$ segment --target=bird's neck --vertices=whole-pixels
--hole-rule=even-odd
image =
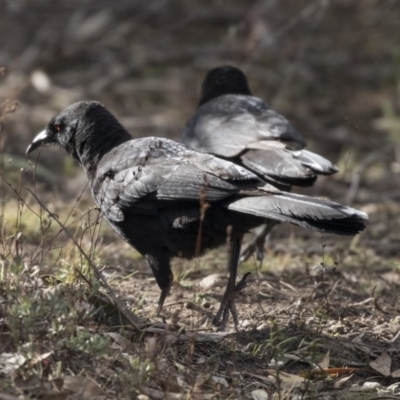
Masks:
[[[127,141],[131,140],[132,136],[127,131],[123,130],[119,132],[114,131],[112,135],[106,135],[102,137],[95,137],[91,135],[84,139],[76,147],[76,152],[73,156],[85,170],[89,179],[92,179],[97,169],[99,163],[103,156],[116,147]]]

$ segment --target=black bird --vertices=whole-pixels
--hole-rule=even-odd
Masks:
[[[170,263],[172,257],[191,258],[226,243],[228,237],[231,250],[230,261],[230,277],[222,303],[214,321],[223,330],[231,309],[236,327],[238,320],[234,304],[236,292],[245,284],[245,278],[235,286],[242,237],[249,230],[263,223],[266,218],[291,223],[318,231],[346,235],[353,235],[364,229],[368,217],[365,213],[335,203],[283,192],[263,182],[253,173],[239,166],[211,155],[199,153],[171,140],[153,137],[133,139],[112,114],[100,103],[82,101],[69,106],[51,120],[44,130],[35,137],[27,150],[27,154],[44,144],[53,144],[65,150],[86,170],[93,198],[109,223],[122,238],[134,247],[148,260],[161,291],[157,312],[160,313],[173,279]]]
[[[264,181],[271,183],[282,190],[290,190],[291,185],[304,186],[311,186],[316,180],[318,175],[330,175],[335,173],[339,170],[331,162],[320,156],[304,149],[306,143],[303,137],[289,122],[286,118],[272,110],[263,100],[252,96],[246,77],[241,70],[232,66],[221,66],[210,70],[207,74],[201,86],[201,95],[197,111],[188,121],[182,135],[181,142],[199,152],[212,154],[245,167],[253,172]],[[275,224],[269,222],[242,253],[242,260],[249,258],[255,250],[259,261],[263,257],[265,237]]]

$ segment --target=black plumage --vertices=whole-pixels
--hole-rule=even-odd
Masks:
[[[365,227],[366,214],[338,204],[282,192],[270,185],[264,183],[251,171],[211,155],[199,153],[171,140],[153,137],[134,139],[99,102],[78,102],[68,107],[50,121],[44,131],[37,135],[27,150],[27,155],[44,143],[55,144],[65,150],[86,170],[93,198],[109,223],[122,238],[137,249],[148,260],[161,291],[158,309],[159,314],[173,278],[170,266],[171,257],[190,258],[226,243],[228,233],[231,250],[230,279],[216,322],[223,329],[230,309],[237,324],[234,302],[236,272],[242,236],[249,230],[263,223],[266,218],[291,223],[319,231],[353,236]],[[208,204],[204,220],[200,223],[202,204]]]
[[[318,175],[330,175],[339,171],[331,162],[317,154],[304,149],[306,143],[303,137],[289,122],[286,118],[272,110],[267,103],[260,99],[252,96],[246,77],[242,71],[232,66],[222,66],[213,69],[208,72],[202,84],[201,95],[198,108],[194,115],[189,119],[184,129],[181,140],[185,144],[194,150],[215,155],[233,162],[249,169],[262,179],[283,190],[290,190],[291,185],[302,186],[311,186],[316,180]],[[251,244],[243,253],[243,259],[248,258],[256,249],[258,257],[262,259],[265,236],[274,224],[270,224]]]

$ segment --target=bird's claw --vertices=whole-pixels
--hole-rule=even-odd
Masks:
[[[159,317],[161,313],[164,303],[166,298],[170,292],[170,287],[165,288],[161,289],[161,293],[159,298],[158,305],[156,312],[156,317]]]

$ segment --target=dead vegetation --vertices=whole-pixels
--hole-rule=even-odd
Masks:
[[[392,399],[400,397],[400,370],[399,171],[399,81],[399,40],[397,32],[400,9],[398,1],[351,1],[248,2],[152,1],[116,1],[111,10],[92,0],[77,8],[61,1],[0,3],[0,32],[6,40],[0,56],[0,65],[7,65],[7,75],[1,69],[0,211],[0,399],[84,399],[95,398],[184,399]],[[259,265],[252,259],[241,265],[240,273],[253,272],[237,303],[242,330],[217,333],[210,323],[221,299],[226,281],[226,248],[190,262],[175,260],[175,287],[164,308],[165,320],[153,318],[159,291],[146,263],[134,250],[119,240],[101,221],[85,189],[85,179],[61,153],[48,151],[28,163],[23,154],[32,137],[56,111],[76,100],[95,98],[105,103],[136,136],[159,135],[176,138],[197,103],[198,86],[206,69],[232,61],[246,68],[257,95],[269,99],[276,109],[288,116],[309,141],[310,147],[336,162],[342,171],[334,178],[322,179],[309,193],[328,196],[367,211],[372,219],[367,231],[352,240],[320,235],[281,225],[272,234],[263,264]],[[113,290],[104,289],[101,279]]]

